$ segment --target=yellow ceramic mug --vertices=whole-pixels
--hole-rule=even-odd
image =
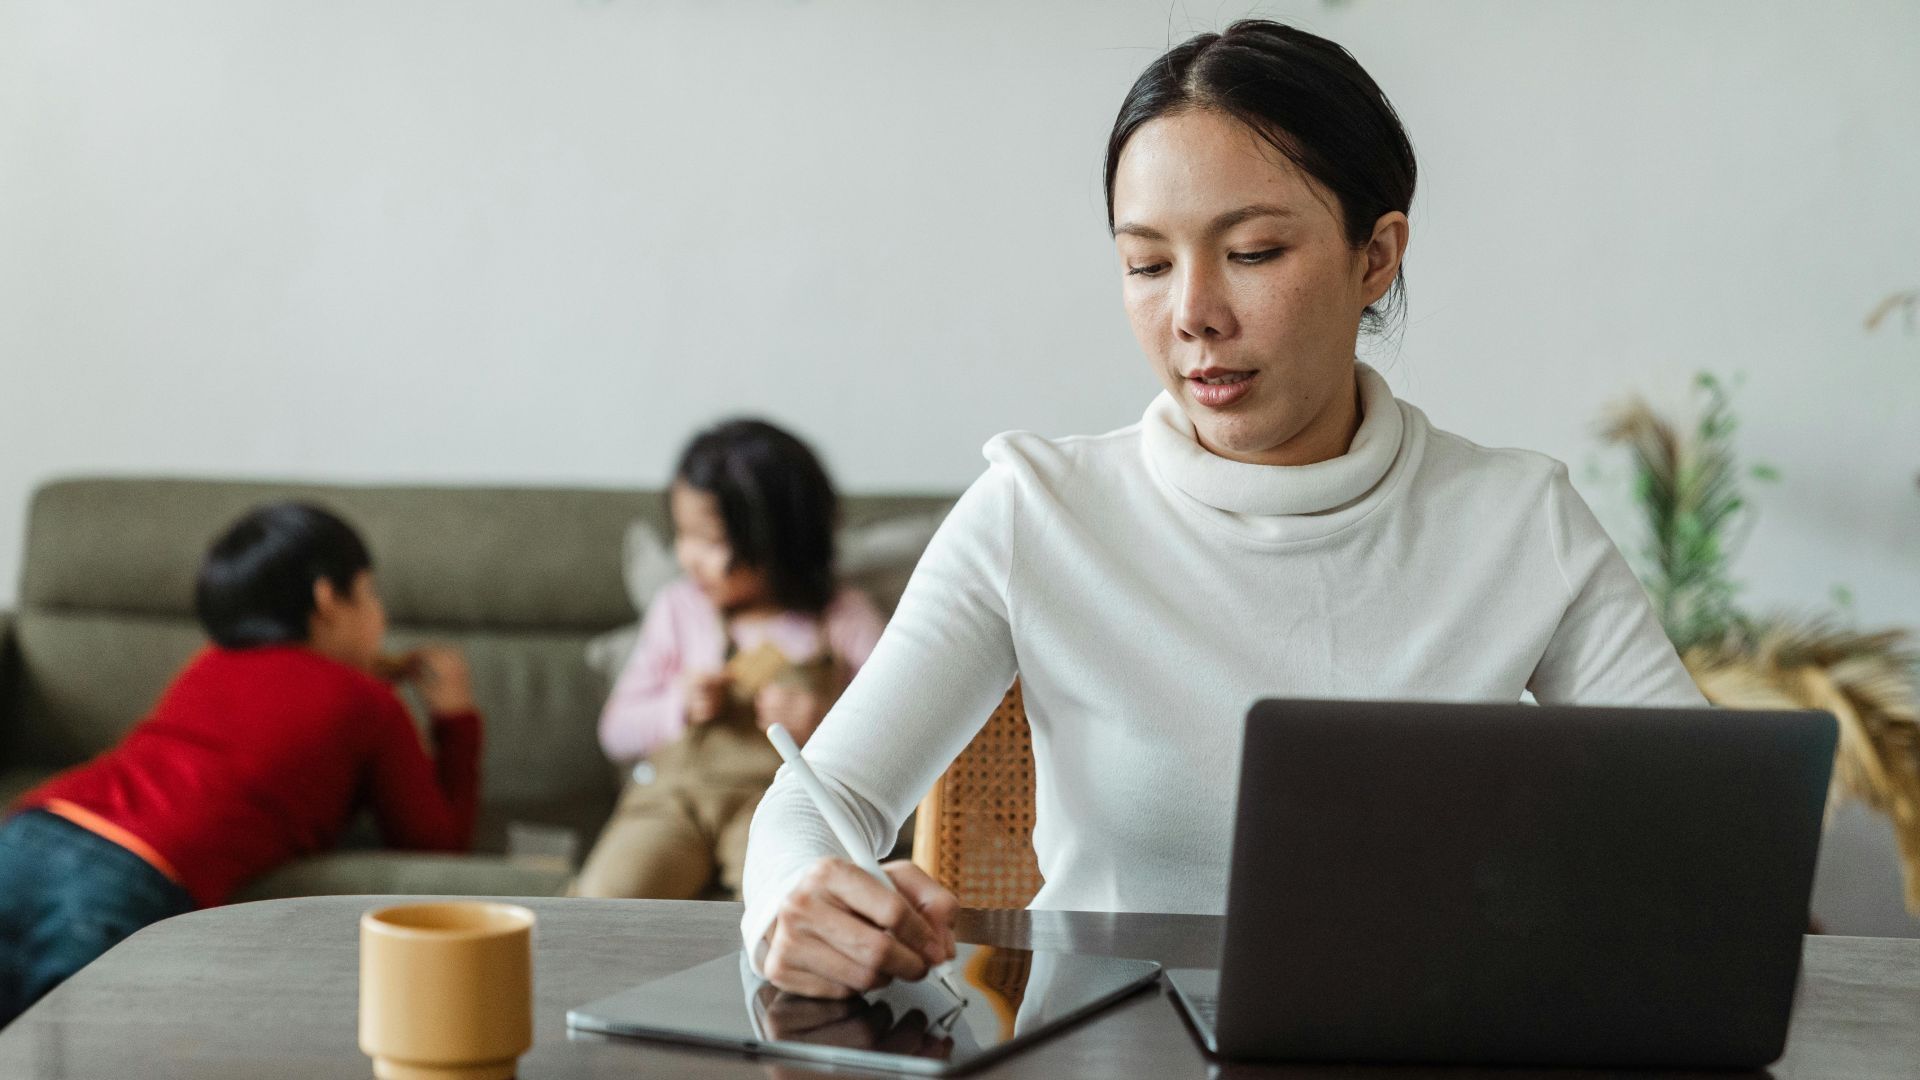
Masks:
[[[532,912],[520,906],[485,902],[438,902],[391,907],[367,912],[361,919],[359,1045],[373,1059],[375,1076],[383,1080],[509,1080],[515,1073],[518,1058],[532,1046]]]

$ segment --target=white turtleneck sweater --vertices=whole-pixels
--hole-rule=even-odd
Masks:
[[[1174,400],[1161,394],[1138,423],[1101,436],[1050,439],[1017,432],[993,438],[983,450],[990,467],[966,492],[927,549],[877,649],[805,748],[806,758],[878,854],[887,850],[905,818],[1019,675],[1036,753],[1037,817],[1033,840],[1044,881],[1035,908],[1211,913],[1223,911],[1242,729],[1247,708],[1260,697],[1516,702],[1527,689],[1542,703],[1704,706],[1640,586],[1557,462],[1536,452],[1484,448],[1432,427],[1420,410],[1396,399],[1377,372],[1358,366],[1363,420],[1346,455],[1299,468],[1242,464],[1206,452]],[[819,858],[844,854],[798,784],[782,770],[753,819],[745,876],[744,940],[757,946],[791,885]]]

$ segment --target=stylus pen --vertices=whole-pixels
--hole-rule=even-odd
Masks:
[[[882,868],[857,828],[847,819],[803,757],[798,746],[789,733],[780,724],[771,724],[767,730],[768,737],[800,782],[801,786],[829,826],[841,846],[858,866],[897,894],[899,890]],[[967,1000],[950,981],[951,963],[943,962],[931,968],[929,974],[934,977],[957,999],[963,1003]]]

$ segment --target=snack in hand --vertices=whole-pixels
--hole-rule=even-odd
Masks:
[[[724,667],[730,678],[730,689],[734,699],[742,704],[750,704],[756,699],[761,689],[778,679],[791,665],[785,655],[772,643],[763,643],[753,648],[737,653]]]
[[[419,659],[416,653],[409,652],[400,654],[382,654],[375,659],[373,672],[376,677],[388,682],[400,682],[411,678],[419,669]]]

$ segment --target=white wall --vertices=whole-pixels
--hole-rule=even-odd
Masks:
[[[1097,186],[1104,135],[1130,78],[1170,40],[1248,12],[1236,3],[604,0],[0,0],[0,606],[12,599],[27,494],[48,476],[108,470],[337,478],[655,485],[690,429],[724,412],[765,411],[814,437],[849,490],[958,488],[979,471],[978,444],[1002,428],[1096,432],[1132,421],[1154,388],[1123,323]],[[1848,583],[1862,622],[1920,624],[1920,335],[1861,327],[1880,296],[1920,285],[1920,4],[1347,2],[1261,5],[1346,43],[1389,90],[1421,153],[1408,331],[1386,365],[1398,392],[1476,441],[1537,447],[1570,461],[1598,503],[1613,497],[1588,475],[1597,408],[1632,387],[1672,399],[1696,368],[1745,374],[1743,444],[1784,471],[1785,483],[1756,493],[1762,517],[1741,564],[1754,600],[1812,606]]]

